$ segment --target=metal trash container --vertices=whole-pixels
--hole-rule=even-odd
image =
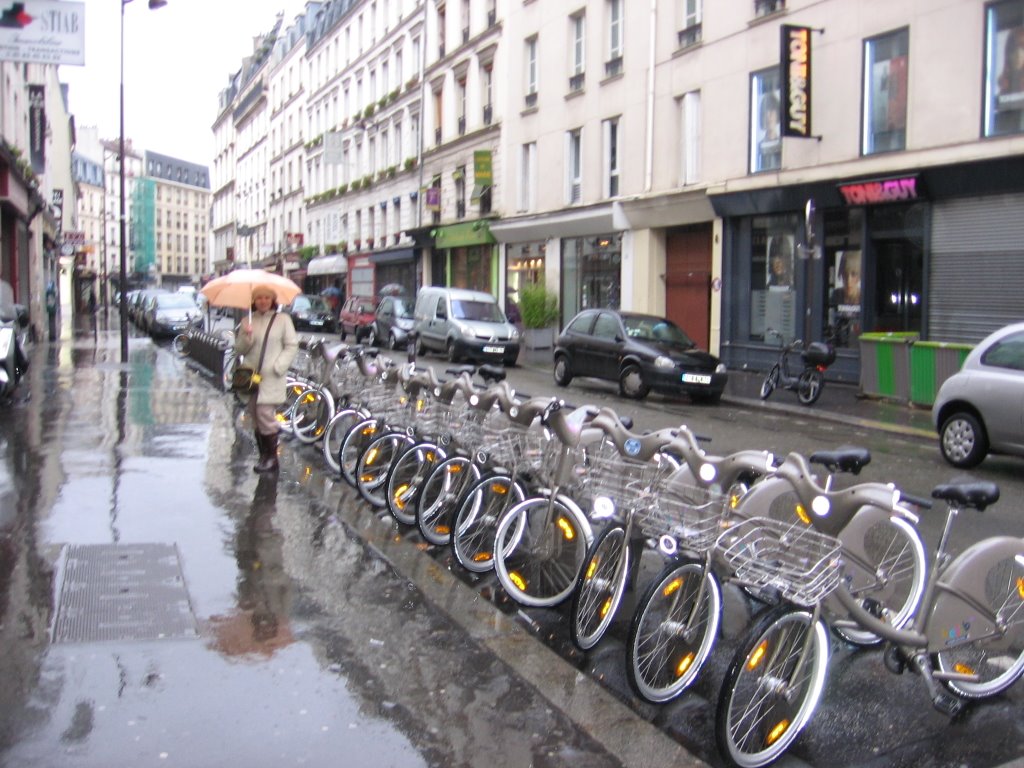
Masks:
[[[913,342],[917,341],[919,334],[915,332],[878,332],[859,335],[860,351],[860,394],[899,400],[905,402],[910,400],[910,349]]]
[[[967,344],[927,341],[915,341],[910,348],[910,402],[922,406],[931,406],[934,402],[939,389],[944,381],[959,370],[973,346]]]

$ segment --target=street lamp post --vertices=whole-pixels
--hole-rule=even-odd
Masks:
[[[126,285],[127,287],[126,214],[125,185],[126,174],[125,167],[125,109],[124,86],[124,42],[125,6],[133,0],[121,0],[120,31],[120,109],[119,142],[119,225],[120,232],[119,255],[119,304],[121,363],[128,363],[128,331]],[[148,8],[155,9],[166,6],[166,0],[148,0]]]

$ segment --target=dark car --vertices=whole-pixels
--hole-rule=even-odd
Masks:
[[[946,461],[959,468],[971,468],[981,463],[988,454],[1024,455],[1024,323],[1015,323],[990,334],[968,354],[960,370],[945,380],[939,390],[932,408],[932,418],[940,438],[940,449]]]
[[[357,343],[363,340],[367,336],[374,321],[374,315],[376,303],[372,297],[356,295],[348,298],[341,309],[339,320],[341,340],[345,341],[347,334],[353,334]]]
[[[652,390],[666,394],[687,394],[695,401],[716,403],[720,400],[727,381],[726,367],[714,356],[700,349],[677,325],[663,317],[606,309],[589,309],[581,312],[569,322],[557,340],[554,355],[554,380],[560,386],[567,386],[575,376],[618,381],[621,395],[640,400]]]
[[[203,325],[203,315],[193,298],[187,294],[164,292],[151,295],[144,304],[143,325],[152,337],[174,336],[192,329],[200,329]]]
[[[283,311],[291,316],[296,330],[304,330],[334,333],[337,328],[337,323],[329,306],[322,297],[308,294],[300,294],[294,298],[290,305],[284,307]]]
[[[370,328],[368,339],[368,343],[372,345],[386,343],[389,348],[394,349],[405,346],[414,325],[414,300],[404,296],[385,296],[381,300],[376,310],[373,323]]]

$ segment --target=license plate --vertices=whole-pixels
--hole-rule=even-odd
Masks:
[[[682,382],[687,383],[694,384],[709,385],[713,378],[709,375],[700,374],[684,373],[682,376]]]
[[[501,346],[483,346],[483,353],[496,354],[504,354],[505,348]]]
[[[324,320],[312,320],[311,319],[310,324],[314,326],[318,326],[323,325]]]

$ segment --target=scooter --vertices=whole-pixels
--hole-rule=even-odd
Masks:
[[[6,400],[10,398],[28,368],[28,361],[21,343],[21,336],[29,323],[28,314],[25,308],[15,304],[13,300],[13,291],[9,283],[0,280],[0,400]]]

